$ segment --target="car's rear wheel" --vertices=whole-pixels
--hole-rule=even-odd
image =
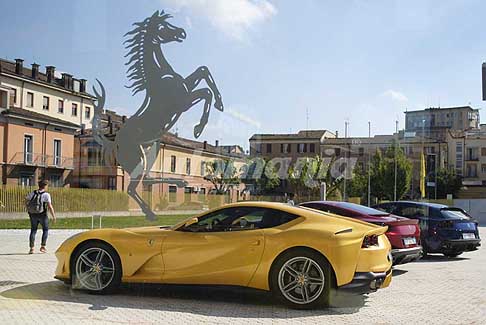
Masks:
[[[328,306],[330,302],[330,293],[333,281],[332,271],[330,266],[326,259],[316,252],[304,249],[298,249],[282,254],[271,268],[271,289],[273,293],[279,300],[293,308],[308,309],[324,306]]]
[[[74,288],[84,289],[94,293],[102,294],[110,292],[119,287],[122,275],[120,258],[114,249],[110,246],[101,242],[89,242],[78,249],[73,261],[72,283]]]

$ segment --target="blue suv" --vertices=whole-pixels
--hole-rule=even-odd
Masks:
[[[429,253],[441,253],[448,257],[455,257],[466,251],[472,251],[477,250],[480,245],[480,239],[478,229],[478,223],[462,209],[439,204],[420,202],[402,201],[396,202],[388,202],[375,205],[374,208],[396,215],[412,219],[418,219],[421,232],[421,240],[424,257]]]

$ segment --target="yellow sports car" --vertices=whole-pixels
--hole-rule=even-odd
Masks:
[[[108,292],[119,286],[121,282],[228,285],[245,286],[271,291],[285,303],[298,308],[309,308],[328,304],[331,291],[335,289],[364,293],[388,286],[391,280],[391,265],[390,244],[384,234],[387,228],[303,207],[296,207],[280,203],[258,202],[243,202],[224,206],[189,219],[172,227],[148,227],[121,229],[105,229],[93,230],[77,234],[66,240],[56,252],[58,263],[55,277],[78,288],[100,293]]]

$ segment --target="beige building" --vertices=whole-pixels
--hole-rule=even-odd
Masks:
[[[448,135],[450,168],[455,169],[457,174],[463,176],[463,185],[467,186],[471,192],[481,192],[486,198],[486,125],[482,124],[479,129],[464,131],[450,131]]]
[[[315,157],[316,155],[320,155],[321,144],[327,142],[328,139],[332,139],[336,137],[335,133],[325,130],[302,130],[295,134],[255,134],[249,139],[250,145],[250,157],[262,157],[267,159],[271,159],[277,157],[291,157],[293,161],[300,157]]]
[[[464,131],[479,128],[480,118],[479,110],[468,106],[462,106],[464,107],[434,108],[430,108],[422,110],[409,111],[405,112],[406,117],[405,124],[405,131],[411,136],[415,135],[420,136],[424,135],[426,137],[443,140],[446,139],[448,130],[455,130]]]
[[[32,64],[32,69],[23,68],[23,61],[19,59],[13,62],[0,59],[0,146],[1,180],[2,184],[34,185],[41,177],[50,180],[53,186],[64,186],[69,184],[73,165],[74,135],[76,131],[84,126],[91,126],[93,97],[86,93],[86,81],[74,79],[70,74],[63,74],[61,78],[55,78],[55,67],[47,67],[46,73],[40,73],[38,64]]]

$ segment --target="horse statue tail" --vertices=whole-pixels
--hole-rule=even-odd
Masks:
[[[104,87],[100,81],[97,78],[96,80],[100,87],[101,91],[101,96],[95,87],[93,85],[93,91],[96,96],[96,104],[94,104],[94,116],[92,129],[93,131],[93,136],[95,141],[102,146],[102,155],[106,164],[111,165],[115,163],[116,152],[115,151],[115,142],[111,140],[106,137],[103,131],[103,127],[101,121],[101,115],[102,115],[106,97],[106,93]]]

